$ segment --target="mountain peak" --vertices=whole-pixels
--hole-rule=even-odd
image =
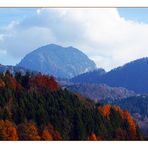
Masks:
[[[55,77],[64,78],[70,78],[83,73],[96,69],[96,67],[95,63],[91,60],[81,51],[71,46],[67,47],[63,47],[55,44],[50,44],[43,46],[26,55],[21,61],[18,65],[19,66],[26,68],[31,70],[38,71],[45,74],[54,75]]]

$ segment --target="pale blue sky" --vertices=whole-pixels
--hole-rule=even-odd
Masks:
[[[0,8],[0,25],[1,27],[6,25],[10,23],[12,21],[17,20],[15,21],[19,20],[23,20],[26,16],[27,17],[31,15],[34,15],[36,12],[36,8]]]
[[[9,65],[14,65],[18,63],[26,54],[39,47],[43,45],[51,43],[55,43],[64,46],[73,46],[82,50],[86,54],[93,60],[94,60],[98,67],[102,67],[108,70],[118,66],[135,59],[140,58],[144,56],[148,56],[147,46],[148,30],[148,8],[122,8],[98,9],[91,9],[87,11],[86,9],[81,9],[80,11],[75,9],[63,10],[31,8],[0,8],[0,64]]]
[[[146,23],[148,23],[148,8],[118,8],[118,9],[120,16],[121,16],[127,19],[136,21]]]

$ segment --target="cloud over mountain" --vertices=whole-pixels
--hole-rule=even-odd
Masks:
[[[140,22],[136,22],[131,20],[127,20],[119,15],[118,9],[114,8],[96,8],[90,9],[74,8],[76,9],[64,8],[55,9],[53,8],[43,9],[37,9],[35,14],[28,16],[20,21],[14,21],[4,28],[0,28],[0,58],[4,59],[2,62],[15,64],[19,62],[21,58],[33,50],[43,45],[50,43],[54,43],[59,44],[63,46],[73,46],[80,49],[92,59],[95,61],[98,66],[109,70],[114,67],[116,67],[125,63],[144,56],[148,55],[147,45],[148,31],[148,25]],[[6,58],[2,57],[5,55]]]

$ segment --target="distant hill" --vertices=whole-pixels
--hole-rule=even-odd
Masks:
[[[11,74],[15,74],[17,72],[21,72],[23,74],[27,73],[25,72],[30,72],[35,73],[35,71],[31,71],[27,69],[17,66],[5,65],[1,65],[0,63],[0,73],[4,73],[2,72],[6,73],[4,72],[9,71]]]
[[[95,63],[91,60],[83,53],[79,50],[75,48],[71,47],[63,47],[58,45],[52,44],[51,44],[41,47],[26,55],[17,66],[23,67],[31,70],[38,71],[44,74],[47,74],[52,75],[56,77],[63,78],[71,78],[80,74],[96,69],[96,67]]]
[[[72,82],[79,83],[87,83],[91,78],[91,82],[89,83],[94,83],[98,84],[99,83],[103,83],[113,87],[124,87],[130,90],[132,90],[136,92],[137,93],[148,93],[148,58],[141,58],[143,59],[139,59],[126,64],[122,66],[112,70],[102,75],[97,77],[93,77],[94,74],[92,75],[87,74],[87,77],[85,77],[85,81],[77,79],[77,78],[81,76],[74,77],[76,78],[71,79]]]
[[[93,83],[98,81],[98,78],[106,73],[104,69],[100,68],[98,69],[84,73],[79,75],[75,77],[70,80],[71,81],[75,83]]]
[[[65,87],[69,90],[73,92],[78,93],[84,96],[91,98],[91,99],[96,101],[103,100],[109,101],[110,100],[118,100],[126,98],[130,96],[135,96],[136,94],[135,92],[127,90],[127,89],[120,87],[112,87],[108,86],[105,84],[73,84],[69,85],[65,85],[64,87]]]

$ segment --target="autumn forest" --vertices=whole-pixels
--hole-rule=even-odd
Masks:
[[[62,88],[55,79],[56,78],[50,76],[39,74],[41,73],[35,74],[27,72],[24,74],[17,72],[14,76],[8,71],[0,74],[0,136],[0,140],[63,140],[143,140],[143,135],[142,135],[136,122],[127,110],[124,110],[117,106],[110,105],[108,104],[104,105],[100,103],[96,103],[88,98],[82,96],[76,93],[72,93],[65,88]]]

